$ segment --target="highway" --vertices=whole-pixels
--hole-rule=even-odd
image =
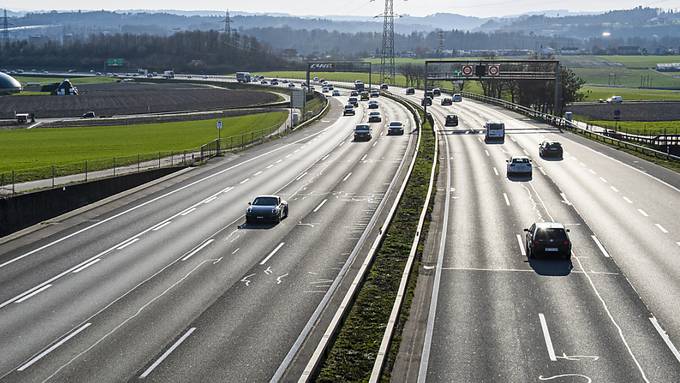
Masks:
[[[404,107],[383,97],[379,99],[384,122],[372,124],[374,135],[369,142],[352,142],[353,125],[368,119],[365,101],[356,116],[341,117],[346,96],[331,98],[330,112],[319,122],[287,136],[213,162],[129,196],[62,221],[56,221],[31,234],[0,245],[0,380],[11,382],[72,381],[115,382],[133,380],[166,382],[209,381],[266,381],[284,373],[306,338],[312,336],[320,312],[334,312],[332,296],[341,295],[343,281],[353,279],[352,263],[377,236],[381,214],[385,214],[402,182],[417,139],[414,120]],[[291,215],[278,225],[246,225],[243,217],[248,201],[261,194],[280,194],[289,204]],[[387,136],[385,126],[391,119],[405,121],[406,135]]]
[[[421,324],[402,342],[417,344],[397,361],[395,381],[469,382],[528,381],[601,382],[680,382],[680,354],[674,346],[680,344],[680,262],[680,224],[676,219],[680,206],[680,176],[642,160],[507,111],[469,100],[443,108],[436,97],[431,111],[443,141],[440,159],[439,195],[434,215],[438,217],[431,252],[423,257],[424,270],[435,269],[425,280],[430,294],[421,304],[420,316],[410,319]],[[524,228],[541,221],[559,221],[568,227],[573,245],[572,260],[538,259],[529,261],[523,244]],[[513,155],[527,155],[532,159],[534,170],[532,179],[508,179],[504,162]],[[488,119],[505,121],[507,136],[504,144],[485,144],[482,126]],[[565,149],[564,160],[541,159],[537,148],[544,139],[560,141]],[[459,127],[444,127],[444,116],[455,112],[460,118]],[[420,102],[421,93],[410,99]]]

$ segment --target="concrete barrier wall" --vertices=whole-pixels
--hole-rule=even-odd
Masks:
[[[27,227],[60,215],[137,186],[164,176],[181,169],[181,167],[174,167],[153,170],[97,180],[53,189],[24,194],[9,198],[0,199],[0,238]]]
[[[620,110],[621,120],[634,121],[665,121],[680,120],[680,102],[624,102],[620,104],[610,104],[588,103],[568,105],[564,111],[572,111],[574,114],[586,116],[596,120],[614,120],[614,110]]]

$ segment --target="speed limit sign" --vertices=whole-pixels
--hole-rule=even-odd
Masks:
[[[472,65],[464,65],[462,68],[462,74],[465,76],[471,76],[473,73],[473,69]]]
[[[498,65],[490,65],[488,68],[488,72],[489,76],[498,76],[500,72],[500,66]]]

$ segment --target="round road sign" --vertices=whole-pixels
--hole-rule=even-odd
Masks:
[[[489,76],[498,76],[500,71],[500,66],[498,65],[491,65],[490,67],[489,65],[488,72]]]
[[[473,67],[470,65],[464,65],[462,68],[462,74],[465,76],[471,76],[473,73]]]

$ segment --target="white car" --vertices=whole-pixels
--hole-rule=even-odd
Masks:
[[[402,122],[400,121],[393,121],[389,123],[388,128],[388,135],[403,135],[404,133],[404,126]]]
[[[507,176],[516,175],[526,175],[531,177],[532,173],[532,165],[531,161],[528,157],[524,156],[514,156],[507,160]]]

